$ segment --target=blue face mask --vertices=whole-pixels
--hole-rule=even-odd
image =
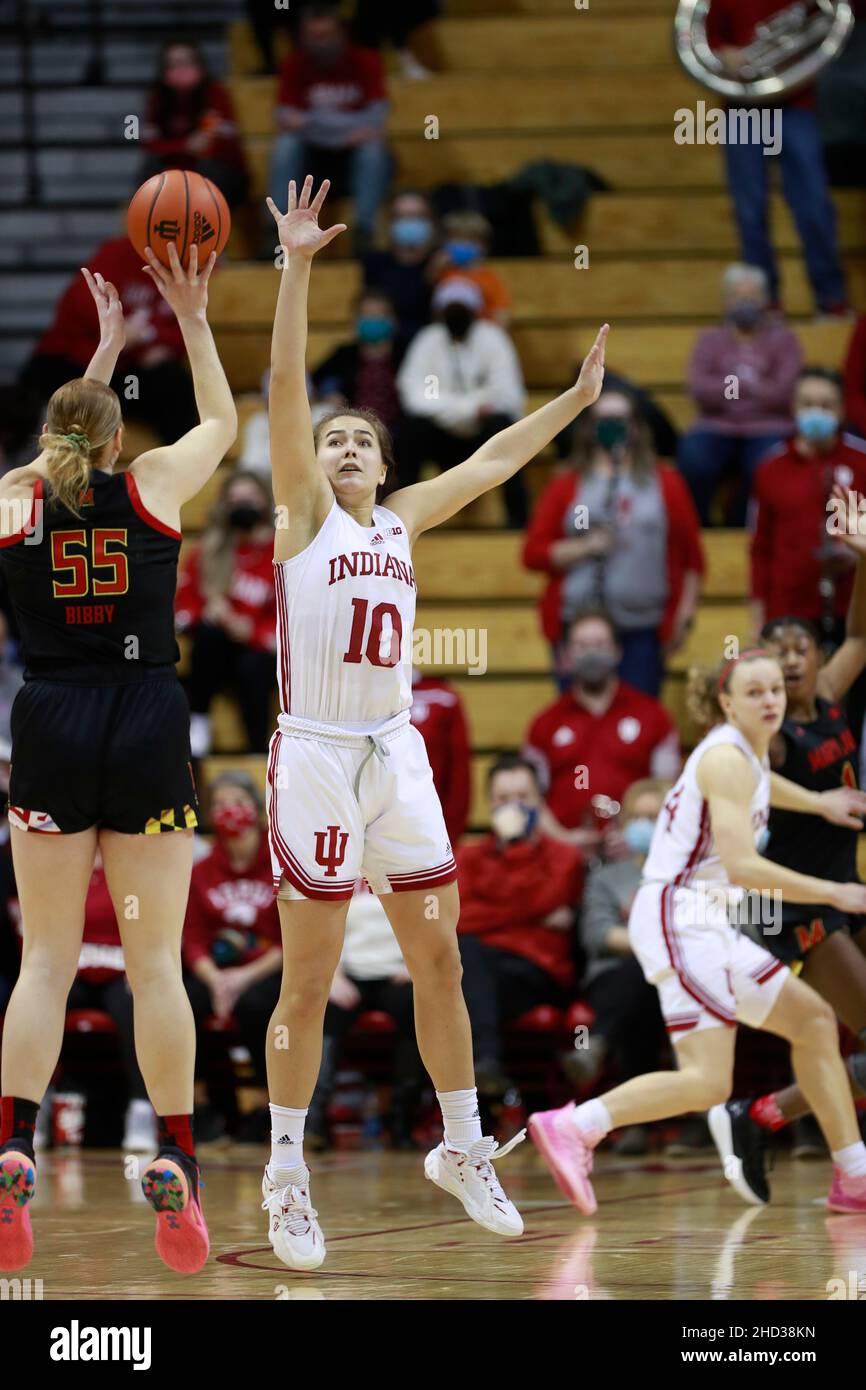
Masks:
[[[495,808],[491,814],[491,822],[494,832],[501,843],[508,844],[527,839],[531,836],[537,825],[539,812],[537,807],[527,805],[518,801],[509,801]]]
[[[369,344],[382,343],[393,336],[393,325],[389,318],[379,315],[360,316],[357,322],[357,334],[360,342]]]
[[[655,826],[655,821],[644,817],[629,820],[624,829],[624,837],[627,845],[632,853],[645,855],[648,853]]]
[[[424,245],[431,239],[431,224],[425,217],[398,217],[391,222],[391,236],[394,243],[398,246],[405,248],[417,248]]]
[[[824,443],[833,438],[839,429],[839,422],[834,412],[818,407],[810,407],[797,411],[796,420],[798,433],[807,441],[811,443]]]
[[[466,268],[477,262],[481,256],[481,251],[475,242],[454,239],[447,242],[445,249],[452,263],[457,267]]]

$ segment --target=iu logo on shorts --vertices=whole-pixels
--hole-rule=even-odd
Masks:
[[[325,876],[335,876],[337,868],[343,864],[348,836],[348,832],[343,832],[338,825],[330,825],[325,830],[315,832],[316,849],[315,862],[324,867],[326,871]]]

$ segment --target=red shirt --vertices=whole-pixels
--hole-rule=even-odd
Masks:
[[[94,276],[98,272],[115,284],[127,319],[137,310],[145,311],[152,336],[121,354],[117,370],[136,365],[153,346],[167,346],[178,360],[185,358],[185,349],[177,319],[152,282],[142,272],[142,260],[126,236],[111,239],[103,243],[88,264]],[[78,271],[58,303],[53,323],[37,344],[36,353],[40,355],[59,355],[67,357],[84,369],[99,345],[99,328],[96,308],[82,275]]]
[[[845,408],[848,421],[861,435],[866,435],[866,315],[859,318],[855,326],[849,346],[844,369],[845,399]]]
[[[541,495],[526,532],[522,558],[526,568],[546,571],[550,575],[540,603],[541,626],[546,639],[553,644],[562,637],[562,591],[564,573],[552,569],[549,552],[553,543],[575,533],[568,523],[579,500],[581,479],[579,474],[569,470],[553,477]],[[668,521],[667,536],[668,601],[659,631],[660,640],[664,643],[670,635],[682,593],[684,575],[688,572],[704,573],[705,565],[700,537],[700,524],[689,489],[680,473],[672,467],[660,466],[657,473]]]
[[[86,899],[83,939],[79,960],[78,975],[89,983],[104,983],[125,972],[122,945],[114,907],[111,899],[103,868],[96,868],[93,872]]]
[[[213,849],[193,866],[182,944],[184,961],[191,969],[199,959],[212,956],[214,944],[222,936],[230,932],[239,953],[233,964],[245,964],[257,958],[273,947],[281,945],[279,915],[273,892],[272,872],[267,837],[262,834],[257,855],[250,867],[240,871],[233,868],[218,840]],[[245,939],[237,941],[238,932]]]
[[[711,0],[707,21],[707,36],[710,47],[716,49],[727,47],[743,48],[752,42],[757,26],[791,5],[791,0]],[[786,99],[776,97],[773,104],[810,108],[815,107],[815,85],[811,84]]]
[[[334,65],[321,66],[301,49],[289,54],[282,63],[279,76],[278,105],[306,110],[355,111],[386,97],[383,62],[378,51],[348,45]]]
[[[844,433],[830,454],[805,456],[796,451],[793,441],[778,447],[758,467],[753,485],[752,504],[751,578],[753,598],[764,603],[767,621],[788,613],[819,620],[823,615],[823,604],[818,587],[821,571],[817,547],[828,542],[826,503],[833,481],[866,494],[866,443]],[[853,567],[836,582],[834,612],[838,618],[846,615],[853,583]]]
[[[264,652],[274,652],[276,647],[276,602],[273,572],[273,540],[263,541],[237,541],[234,552],[234,564],[226,597],[234,613],[251,618],[253,624],[252,633],[245,645]],[[200,545],[195,545],[186,552],[179,568],[175,607],[175,620],[180,631],[189,628],[201,621],[206,599],[202,586]]]
[[[219,82],[212,82],[208,87],[201,116],[194,123],[187,94],[179,93],[168,127],[161,127],[156,125],[156,94],[151,94],[142,142],[144,149],[153,154],[171,157],[173,167],[184,169],[197,169],[198,159],[210,159],[245,168],[246,161],[238,129],[233,102],[227,90]],[[207,131],[211,137],[210,143],[199,156],[191,153],[185,149],[188,137],[199,131]]]
[[[447,681],[424,677],[413,684],[413,703],[411,709],[411,720],[423,736],[452,846],[456,845],[465,831],[470,799],[470,753],[467,723],[463,704],[458,693]]]
[[[458,876],[461,904],[458,933],[479,935],[490,945],[528,959],[547,971],[567,990],[573,982],[572,932],[542,925],[545,918],[559,907],[575,908],[581,897],[583,884],[583,866],[580,852],[573,846],[558,842],[543,834],[501,848],[493,834],[464,847],[457,852]]]
[[[537,716],[529,728],[526,751],[544,764],[550,778],[546,798],[550,810],[564,828],[578,828],[592,815],[591,798],[601,794],[620,801],[631,782],[652,775],[652,756],[659,744],[677,737],[673,719],[660,702],[620,680],[611,703],[603,715],[593,714],[567,692]]]

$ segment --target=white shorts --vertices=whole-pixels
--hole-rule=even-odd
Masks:
[[[699,890],[658,883],[643,884],[634,898],[629,920],[629,939],[647,980],[657,987],[668,1033],[679,1035],[719,1026],[734,1026],[739,1020],[755,1028],[763,1025],[790,973],[788,967],[730,924],[717,892],[711,899]]]
[[[363,876],[375,894],[432,889],[456,881],[457,869],[422,736],[410,722],[407,710],[377,729],[375,735],[345,733],[333,727],[281,714],[269,750],[267,788],[269,838],[275,894],[280,897],[333,901],[351,898],[356,879]]]

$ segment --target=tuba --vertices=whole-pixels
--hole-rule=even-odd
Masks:
[[[785,97],[811,82],[823,68],[837,57],[846,44],[854,25],[854,15],[849,0],[796,0],[756,27],[754,39],[744,51],[746,60],[740,78],[729,75],[707,41],[706,22],[711,0],[680,0],[674,23],[677,56],[688,73],[704,85],[726,97],[761,102]]]

